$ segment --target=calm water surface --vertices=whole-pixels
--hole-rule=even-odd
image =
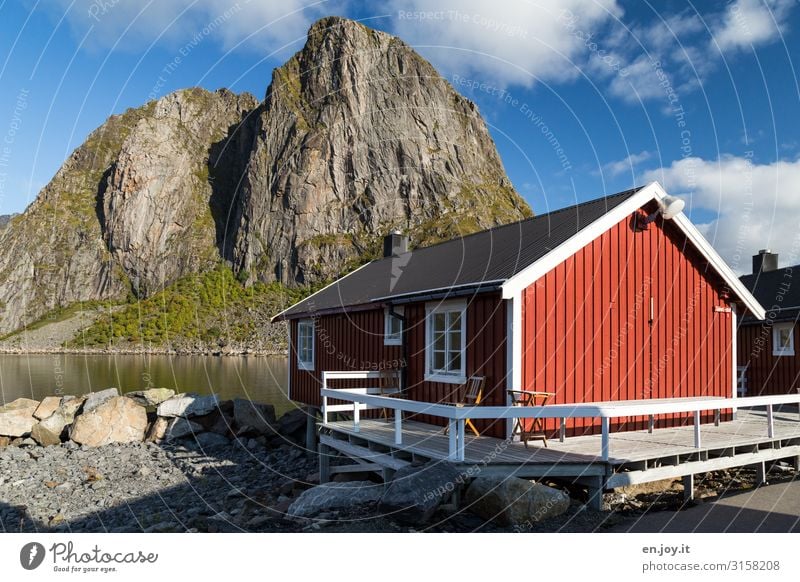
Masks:
[[[278,415],[294,407],[287,399],[287,359],[283,357],[233,357],[134,355],[0,355],[0,405],[21,397],[37,399],[54,394],[81,394],[114,386],[125,392],[154,387],[172,388],[177,392],[216,393],[222,400],[240,397],[274,405]]]

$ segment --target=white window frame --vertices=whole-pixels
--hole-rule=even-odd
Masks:
[[[466,356],[467,306],[465,301],[449,301],[443,302],[426,304],[426,323],[425,336],[426,340],[425,351],[425,380],[430,381],[457,384],[462,384],[466,382]],[[461,344],[459,348],[461,353],[460,368],[457,373],[449,373],[433,369],[433,323],[434,315],[441,313],[455,312],[460,312],[460,332]],[[449,334],[446,334],[446,342],[449,342]]]
[[[298,321],[297,332],[296,352],[297,356],[297,365],[299,370],[314,371],[315,353],[315,325],[313,319],[306,319]],[[302,354],[301,341],[302,333],[301,328],[309,326],[311,329],[311,360],[307,361],[301,360],[301,352]]]
[[[403,331],[403,320],[393,316],[389,307],[384,310],[384,345],[402,345]],[[395,335],[391,333],[391,328],[394,319],[400,326],[399,332]],[[394,312],[402,316],[404,315],[404,307],[395,307]]]
[[[772,335],[773,343],[773,356],[795,356],[794,335],[794,323],[777,323],[773,325]],[[790,332],[789,337],[790,341],[788,347],[782,347],[780,344],[780,332],[788,329]]]

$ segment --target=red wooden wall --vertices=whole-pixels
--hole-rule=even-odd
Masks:
[[[321,316],[315,319],[315,368],[313,372],[298,370],[296,355],[297,319],[290,322],[291,336],[290,349],[291,399],[319,407],[322,370],[365,370],[396,366],[403,358],[401,346],[383,346],[384,312],[380,309],[342,314]],[[507,368],[506,349],[506,308],[498,292],[477,295],[468,302],[466,320],[467,325],[466,374],[486,376],[483,404],[504,405]],[[407,354],[408,360],[407,378],[409,398],[429,402],[451,402],[460,385],[424,381],[425,363],[425,303],[405,305]],[[500,437],[505,436],[505,421],[487,422],[482,423],[482,430],[487,430],[487,434]],[[441,423],[440,419],[420,415],[419,420],[432,423]],[[342,380],[340,386],[358,386],[358,382]]]
[[[794,335],[795,356],[773,356],[772,326],[765,322],[760,322],[754,325],[741,325],[738,332],[737,349],[738,355],[737,359],[738,365],[749,365],[746,374],[748,386],[747,396],[783,394],[794,394],[800,386],[800,338],[796,324],[793,331]]]
[[[732,392],[732,314],[713,310],[729,306],[720,296],[722,282],[675,226],[658,221],[642,232],[634,232],[631,217],[621,222],[556,267],[523,292],[523,386],[528,390],[555,392],[554,403],[563,403],[693,396],[730,396]],[[597,430],[597,422],[577,420],[569,427],[571,434]],[[671,426],[684,422],[686,416],[666,415],[658,420],[658,426]],[[640,429],[646,427],[644,418],[630,419],[622,428]],[[650,298],[653,297],[654,319],[650,322]],[[549,421],[548,430],[555,430],[555,421]]]

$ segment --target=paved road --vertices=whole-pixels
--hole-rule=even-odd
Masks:
[[[726,496],[712,502],[708,502],[676,512],[665,511],[646,514],[638,519],[616,527],[609,531],[622,532],[703,532],[707,533],[726,532],[750,533],[755,532],[768,532],[775,533],[800,532],[800,478],[793,481],[764,486],[754,490]]]

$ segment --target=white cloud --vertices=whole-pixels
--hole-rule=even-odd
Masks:
[[[484,0],[389,0],[387,11],[393,18],[393,31],[410,44],[416,46],[446,75],[468,75],[503,86],[511,83],[530,87],[538,81],[566,81],[579,74],[571,60],[580,65],[586,62],[591,52],[585,44],[600,41],[589,37],[614,16],[623,14],[615,0],[536,2],[513,0],[498,0],[488,3]]]
[[[737,0],[728,5],[718,24],[713,29],[714,40],[722,51],[741,49],[777,40],[780,36],[786,24],[786,19],[794,0]]]
[[[637,154],[629,154],[626,158],[608,163],[603,166],[604,170],[609,173],[611,177],[615,177],[625,172],[629,172],[633,175],[635,167],[643,162],[648,160],[652,157],[652,153],[648,151],[643,151]]]
[[[39,4],[39,8],[57,19],[66,14],[66,20],[77,35],[81,37],[91,29],[87,42],[89,47],[102,49],[114,47],[130,50],[144,50],[153,42],[171,43],[179,47],[197,38],[198,34],[215,42],[227,50],[241,43],[265,54],[291,43],[288,52],[294,52],[303,44],[308,27],[314,20],[337,10],[339,2],[314,2],[310,0],[282,0],[278,2],[267,0],[156,0],[145,4],[127,0],[56,0]]]
[[[750,256],[763,248],[769,248],[781,254],[781,265],[800,264],[800,158],[793,161],[779,161],[769,164],[754,164],[747,157],[724,156],[717,161],[691,157],[674,162],[667,168],[645,172],[643,178],[645,183],[656,179],[672,194],[684,196],[690,208],[710,211],[718,217],[699,226],[718,252],[740,273],[750,272]]]

